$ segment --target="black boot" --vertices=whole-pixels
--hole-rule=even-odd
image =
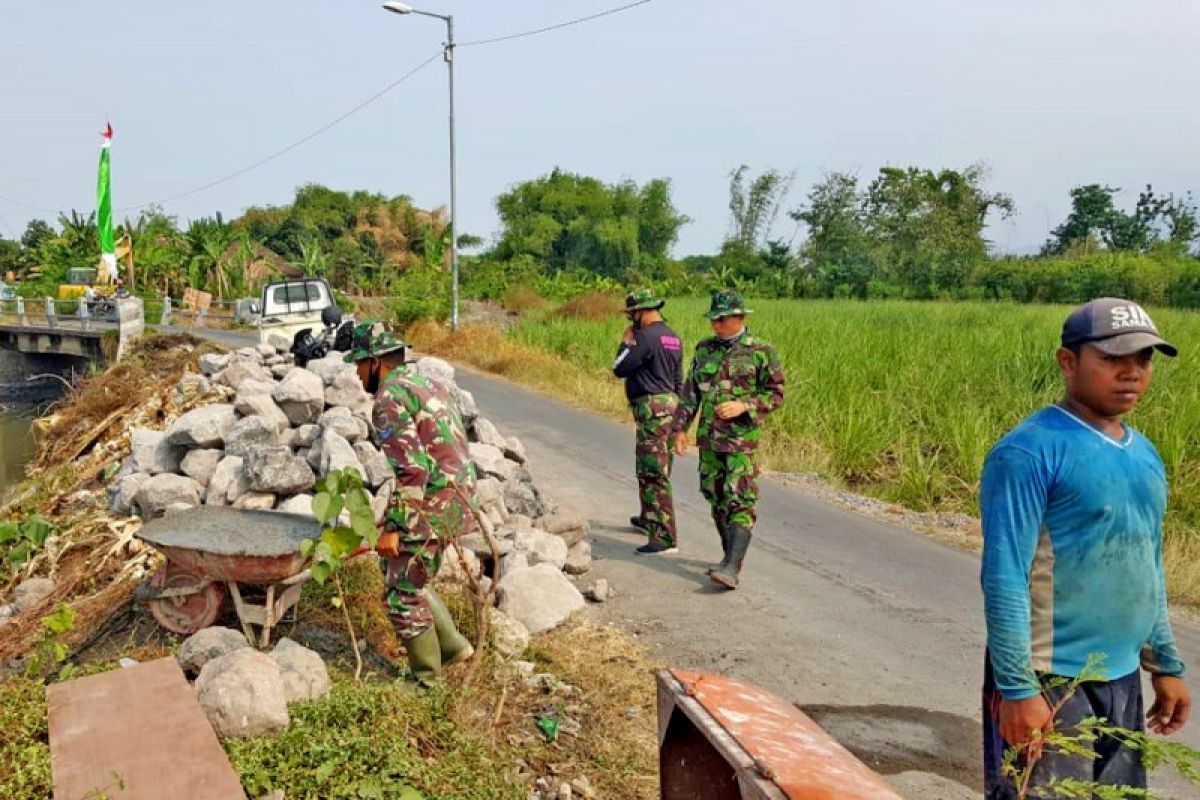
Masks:
[[[752,537],[751,531],[739,525],[729,527],[730,544],[725,561],[708,575],[712,581],[729,589],[736,589],[738,585],[738,576]]]
[[[706,569],[706,575],[711,575],[715,570],[726,567],[729,559],[731,539],[728,526],[719,526],[718,531],[721,541],[723,553],[723,558],[719,566]]]

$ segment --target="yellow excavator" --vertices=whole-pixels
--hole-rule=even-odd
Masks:
[[[57,299],[68,300],[86,296],[90,287],[93,295],[98,298],[111,296],[116,290],[116,284],[110,280],[107,270],[101,264],[94,268],[73,268],[68,270],[65,283],[58,285]],[[132,281],[134,265],[132,241],[129,235],[125,234],[115,242],[115,254],[119,262],[124,262],[127,281]]]

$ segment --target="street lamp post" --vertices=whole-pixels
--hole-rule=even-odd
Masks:
[[[454,55],[453,16],[417,10],[401,2],[384,2],[383,9],[400,15],[414,14],[442,19],[447,24],[447,41],[444,48],[444,58],[448,66],[449,88],[449,145],[451,234],[450,239],[451,271],[452,283],[451,329],[457,330],[459,323],[459,270],[458,266],[456,188],[456,145],[455,122]]]

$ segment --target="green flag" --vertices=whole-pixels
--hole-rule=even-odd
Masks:
[[[108,124],[104,133],[99,165],[97,188],[97,222],[102,264],[107,273],[106,280],[102,277],[102,282],[115,282],[118,276],[112,220],[111,186],[110,173],[110,153],[113,133],[111,124]]]

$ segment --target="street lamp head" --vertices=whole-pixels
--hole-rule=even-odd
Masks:
[[[409,14],[413,13],[413,9],[409,6],[403,3],[397,2],[386,2],[381,5],[384,9],[397,14]]]

